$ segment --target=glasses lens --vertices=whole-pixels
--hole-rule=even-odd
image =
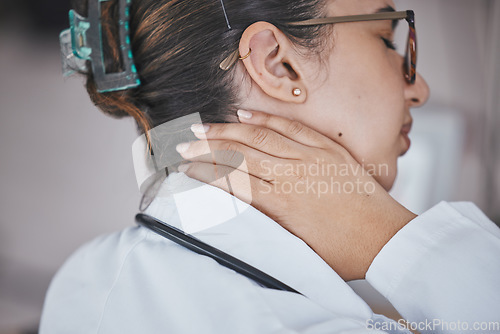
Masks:
[[[405,74],[408,82],[411,84],[415,83],[416,73],[417,51],[416,38],[416,34],[415,29],[413,23],[409,23],[409,28],[407,44],[405,55],[404,68],[405,66]]]
[[[408,82],[410,82],[412,62],[412,56],[414,43],[412,41],[411,35],[411,30],[408,25],[406,21],[401,21],[395,31],[394,39],[397,51],[403,58],[403,74]]]
[[[404,57],[404,61],[403,65],[404,73],[406,79],[409,83],[413,83],[411,81],[412,63],[411,65],[412,51],[411,41],[409,38],[406,44],[406,49]]]

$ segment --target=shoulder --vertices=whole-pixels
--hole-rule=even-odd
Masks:
[[[134,253],[135,249],[140,245],[147,242],[148,232],[141,228],[137,227],[131,227],[122,231],[100,236],[85,244],[73,253],[65,262],[54,277],[49,290],[49,298],[52,292],[54,294],[60,290],[69,290],[78,286],[88,286],[89,282],[93,284],[99,283],[103,287],[110,285],[117,276],[130,255]]]
[[[149,275],[158,265],[155,261],[162,257],[164,263],[169,260],[169,254],[176,252],[171,250],[175,245],[164,240],[159,239],[148,230],[140,227],[131,227],[122,231],[98,237],[82,246],[69,257],[53,278],[46,296],[41,322],[41,333],[95,333],[100,326],[113,293],[128,293],[123,290],[123,281],[130,281],[135,278],[140,279],[139,275]]]
[[[252,281],[220,265],[212,259],[194,253],[142,227],[137,227],[97,238],[78,249],[66,262],[54,277],[46,297],[40,328],[40,334],[75,333],[155,333],[161,330],[172,330],[176,332],[213,332],[206,328],[219,323],[213,319],[230,310],[240,317],[258,319],[262,314],[271,312],[269,304],[260,287]],[[225,322],[228,327],[230,319],[220,319],[220,323]],[[197,319],[196,323],[192,322],[193,317]]]
[[[54,278],[46,298],[40,329],[40,334],[73,334],[104,333],[108,334],[147,333],[251,333],[292,332],[299,328],[310,328],[319,332],[331,332],[364,327],[364,322],[334,314],[310,299],[298,294],[263,288],[253,281],[219,264],[215,260],[192,252],[142,227],[136,227],[95,239],[82,247],[69,258]]]

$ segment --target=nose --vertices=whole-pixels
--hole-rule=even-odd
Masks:
[[[415,83],[413,84],[406,84],[405,94],[405,98],[408,102],[410,107],[419,107],[425,104],[428,99],[430,94],[430,90],[428,85],[422,76],[417,72]]]

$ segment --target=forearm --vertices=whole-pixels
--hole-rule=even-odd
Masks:
[[[472,330],[476,323],[500,322],[500,230],[490,221],[473,204],[463,203],[450,204],[443,202],[416,218],[399,231],[384,247],[375,258],[366,275],[366,279],[395,306],[398,311],[409,321],[423,323],[431,321],[441,323],[451,329],[458,322]],[[437,324],[431,331],[440,332],[448,329]],[[465,332],[463,327],[456,332]]]

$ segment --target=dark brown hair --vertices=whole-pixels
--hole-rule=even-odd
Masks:
[[[234,115],[237,108],[232,79],[232,69],[226,72],[219,69],[219,64],[229,53],[237,48],[239,40],[244,30],[255,21],[266,21],[272,23],[287,35],[293,42],[314,52],[323,44],[320,38],[321,27],[291,27],[286,25],[287,22],[304,20],[320,16],[324,6],[324,0],[223,0],[232,29],[228,29],[220,0],[132,0],[130,28],[133,55],[142,84],[138,88],[114,92],[98,93],[91,72],[87,74],[87,90],[94,104],[106,113],[114,117],[132,116],[137,122],[139,131],[143,133],[160,124],[183,116],[198,112],[204,122],[228,122],[228,115]],[[117,0],[103,2],[102,15],[104,59],[108,73],[120,70],[120,56],[117,33],[118,11]],[[73,4],[74,9],[82,15],[87,15],[87,0],[76,0]]]

